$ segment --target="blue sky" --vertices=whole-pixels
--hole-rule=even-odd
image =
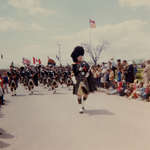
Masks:
[[[4,54],[4,60],[0,62],[2,66],[7,66],[14,59],[16,64],[20,64],[23,56],[31,59],[34,56],[41,58],[44,65],[47,61],[47,56],[55,58],[58,50],[57,44],[58,42],[62,44],[63,63],[67,62],[71,63],[70,54],[73,48],[74,47],[82,42],[87,42],[89,33],[89,25],[88,21],[90,17],[96,21],[97,28],[92,30],[92,42],[94,46],[101,41],[106,40],[110,42],[110,45],[108,49],[102,53],[101,61],[106,60],[112,57],[117,58],[124,58],[128,59],[137,58],[148,58],[150,45],[149,38],[150,40],[150,31],[149,27],[150,23],[150,1],[146,0],[82,0],[60,0],[62,1],[54,0],[0,0],[0,52]]]

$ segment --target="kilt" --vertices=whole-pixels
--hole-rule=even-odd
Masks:
[[[90,94],[89,93],[89,87],[87,79],[83,80],[84,81],[80,80],[77,80],[77,83],[73,85],[73,94],[75,95],[82,96]]]

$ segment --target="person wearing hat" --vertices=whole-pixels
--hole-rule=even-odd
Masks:
[[[88,63],[87,62],[83,60],[84,52],[84,48],[80,46],[76,46],[78,47],[75,47],[71,55],[73,62],[74,62],[72,66],[72,70],[74,74],[75,80],[72,81],[74,81],[74,85],[73,94],[76,95],[77,95],[78,103],[80,107],[80,113],[84,113],[85,107],[85,103],[87,99],[89,92],[88,78],[89,74],[90,67]]]

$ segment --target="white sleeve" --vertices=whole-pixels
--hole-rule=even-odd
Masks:
[[[89,77],[89,72],[87,72],[85,77],[87,77],[85,78]]]
[[[76,80],[74,75],[72,78],[73,83],[76,84]]]

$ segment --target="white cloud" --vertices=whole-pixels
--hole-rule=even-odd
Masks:
[[[29,24],[18,21],[15,20],[10,18],[6,18],[0,17],[0,32],[4,32],[12,30],[13,31],[41,31],[45,29],[39,25],[35,23]]]
[[[8,0],[8,3],[15,8],[19,9],[23,9],[29,13],[31,15],[41,14],[42,15],[51,15],[57,13],[53,10],[51,10],[44,8],[42,8],[41,5],[40,0]]]
[[[146,7],[150,7],[150,0],[119,0],[119,2],[121,5],[122,6],[126,6],[135,7],[139,7],[143,6]]]
[[[20,23],[13,20],[12,19],[0,18],[0,31],[7,31],[11,29],[12,30],[16,30],[20,28],[21,27]]]
[[[149,43],[150,35],[150,29],[149,31],[148,27],[150,24],[149,22],[144,22],[140,20],[128,20],[130,21],[125,21],[118,24],[110,24],[102,26],[97,26],[97,28],[96,29],[92,29],[92,41],[93,45],[97,43],[101,40],[105,40],[109,41],[110,45],[110,47],[102,53],[101,60],[107,60],[112,57],[117,58],[127,59],[142,58],[150,58],[150,41]],[[82,42],[87,42],[89,39],[89,29],[87,29],[80,32],[71,35],[59,37],[55,38],[62,42],[66,50],[67,49],[69,50],[65,53],[69,58],[71,52],[74,47]]]
[[[92,29],[92,41],[93,45],[97,44],[100,40],[107,40],[111,43],[110,44],[109,48],[103,52],[101,56],[100,61],[106,61],[112,57],[116,59],[120,58],[123,59],[133,59],[138,58],[136,59],[146,58],[144,59],[150,58],[150,41],[149,43],[150,36],[150,32],[149,25],[150,27],[150,22],[144,22],[141,20],[129,20],[116,24],[107,24],[103,26],[98,26],[98,24],[96,29]],[[74,47],[78,45],[82,42],[88,42],[89,38],[89,29],[85,29],[77,33],[74,33],[70,35],[59,36],[51,38],[50,38],[48,43],[38,43],[38,41],[27,43],[26,44],[22,46],[22,45],[11,52],[8,49],[8,54],[12,56],[13,56],[13,60],[17,63],[21,62],[21,58],[24,57],[30,58],[32,61],[32,56],[40,57],[43,63],[46,64],[47,60],[47,56],[49,56],[55,59],[56,54],[58,51],[57,42],[59,41],[62,45],[61,49],[62,51],[62,55],[63,63],[67,62],[72,63],[72,61],[70,55]]]

